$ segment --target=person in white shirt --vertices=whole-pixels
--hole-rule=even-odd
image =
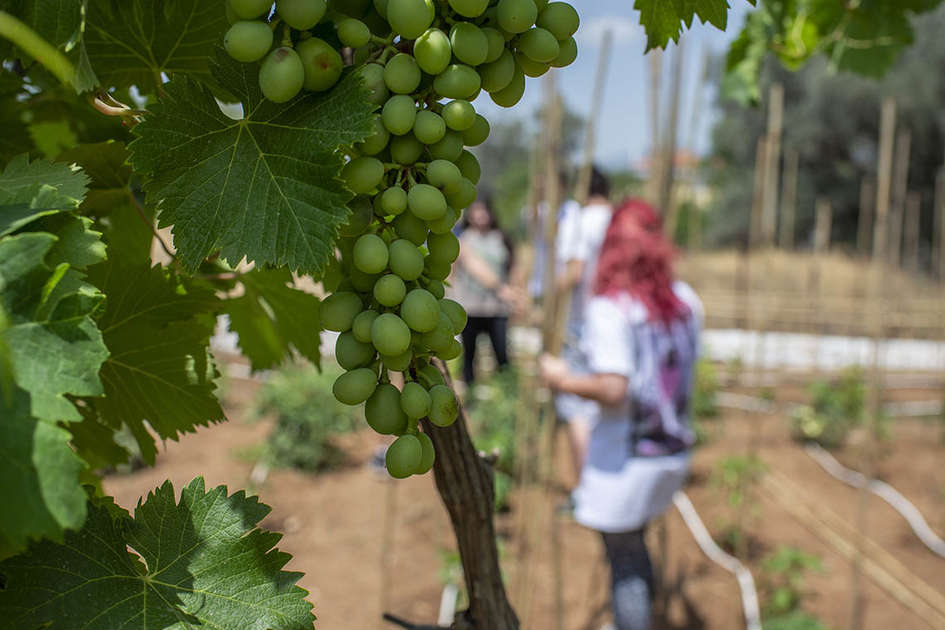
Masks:
[[[695,439],[688,418],[694,370],[704,316],[700,300],[687,284],[673,281],[671,266],[673,248],[663,236],[659,216],[644,202],[630,201],[621,206],[614,214],[602,246],[586,311],[581,347],[587,359],[586,371],[575,372],[565,360],[545,355],[539,363],[544,381],[555,391],[575,395],[598,404],[596,417],[592,420],[588,448],[577,489],[573,493],[576,521],[601,533],[611,568],[614,612],[617,630],[648,630],[651,619],[652,569],[644,541],[645,525],[667,508],[674,492],[681,487],[689,471],[689,450]]]

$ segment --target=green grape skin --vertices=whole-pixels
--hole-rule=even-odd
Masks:
[[[516,63],[527,77],[537,78],[546,73],[550,68],[550,64],[534,61],[522,53],[519,52],[515,54],[515,59]]]
[[[538,12],[533,0],[500,0],[497,6],[497,18],[499,26],[504,30],[510,33],[522,33],[534,25],[538,16]]]
[[[454,329],[457,333],[461,332],[465,329],[468,319],[465,309],[457,302],[451,299],[445,298],[439,299],[439,305],[442,312],[445,313],[452,323]]]
[[[344,332],[350,329],[355,318],[364,306],[359,296],[351,292],[339,292],[326,297],[321,304],[321,317],[323,327],[327,330],[339,332]]]
[[[477,25],[467,22],[456,22],[450,30],[450,41],[454,57],[460,61],[471,66],[478,66],[484,62],[488,54],[488,39]]]
[[[491,129],[487,119],[478,113],[476,119],[472,126],[462,133],[462,139],[465,146],[473,147],[481,145],[489,136]]]
[[[424,0],[389,0],[387,8],[387,19],[394,31],[406,39],[415,39],[421,36],[430,26],[435,16],[435,10],[432,5]]]
[[[384,77],[385,84],[392,93],[399,94],[409,94],[416,90],[420,83],[422,76],[421,71],[413,56],[403,53],[399,53],[389,60],[385,66]]]
[[[360,143],[355,144],[355,147],[360,154],[366,156],[371,156],[376,155],[385,149],[388,145],[390,138],[390,134],[379,117],[376,117],[373,124],[374,131],[373,134]]]
[[[479,75],[474,69],[467,65],[459,64],[450,64],[442,73],[436,76],[433,85],[435,91],[444,98],[457,99],[463,99],[471,97],[480,88],[481,82]]]
[[[576,60],[578,53],[577,43],[573,37],[570,37],[565,40],[559,41],[560,53],[550,64],[552,67],[559,68],[568,66]]]
[[[246,63],[258,61],[264,57],[272,46],[273,34],[268,24],[254,20],[238,21],[231,26],[224,37],[224,47],[228,54],[235,60]]]
[[[383,107],[381,117],[382,121],[389,132],[395,135],[404,135],[410,132],[413,128],[417,112],[416,105],[412,97],[407,95],[395,95],[387,100]]]
[[[375,283],[379,276],[379,274],[367,274],[353,267],[348,270],[349,279],[354,289],[363,293],[368,293],[372,291]]]
[[[387,189],[380,195],[380,204],[385,216],[394,215],[398,215],[405,211],[407,207],[407,193],[400,187],[395,186]]]
[[[440,280],[432,279],[428,279],[423,284],[426,290],[432,294],[437,299],[443,299],[445,295],[445,288],[443,284]]]
[[[435,385],[429,391],[431,399],[431,409],[428,417],[433,424],[442,427],[450,426],[456,419],[458,415],[458,403],[454,393],[445,385]]]
[[[400,402],[401,408],[408,418],[418,419],[427,415],[429,411],[431,402],[429,395],[424,387],[415,382],[406,382],[400,396]]]
[[[376,63],[368,63],[363,66],[360,71],[365,87],[368,89],[371,102],[377,105],[382,105],[389,99],[389,92],[384,81],[384,67]]]
[[[433,186],[426,184],[415,184],[408,192],[408,208],[410,212],[420,219],[425,220],[434,220],[440,218],[445,214],[447,206],[446,200],[442,192]]]
[[[371,344],[371,326],[373,322],[379,315],[378,311],[370,310],[365,310],[358,314],[354,319],[351,328],[351,332],[355,340],[364,344]]]
[[[556,38],[551,32],[539,27],[535,27],[530,29],[519,36],[517,40],[517,48],[530,59],[537,62],[548,63],[554,60],[560,53],[560,47]]]
[[[515,72],[515,60],[513,54],[505,48],[498,59],[479,68],[482,89],[492,93],[502,90],[512,82]]]
[[[471,18],[479,17],[485,11],[489,4],[489,0],[449,0],[449,5],[455,12],[464,17]]]
[[[417,63],[423,72],[434,76],[443,72],[449,65],[452,55],[451,45],[449,39],[445,33],[439,29],[431,28],[424,33],[415,41],[413,53]]]
[[[445,134],[446,130],[446,124],[443,118],[434,112],[428,110],[424,110],[417,113],[413,129],[414,134],[419,141],[427,145],[432,145],[441,140]]]
[[[369,426],[377,433],[385,435],[400,435],[407,429],[408,418],[401,408],[401,395],[395,386],[388,383],[382,383],[377,385],[375,390],[365,403],[364,414]]]
[[[364,232],[373,220],[373,208],[371,203],[367,198],[359,196],[349,202],[348,206],[351,211],[348,221],[339,228],[339,234],[342,236],[356,236]]]
[[[471,152],[464,150],[456,163],[462,175],[462,177],[469,181],[473,184],[477,184],[480,180],[481,176],[481,166],[477,158]]]
[[[276,0],[276,11],[285,23],[297,30],[307,30],[315,26],[325,14],[327,7],[325,0]]]
[[[363,156],[351,160],[342,168],[342,177],[351,191],[357,194],[364,194],[373,191],[380,183],[384,175],[384,164],[375,157]]]
[[[488,51],[484,63],[490,63],[496,61],[506,49],[505,43],[505,39],[501,32],[491,27],[483,27],[482,32],[486,35],[488,43]]]
[[[346,370],[350,370],[361,367],[367,366],[376,357],[376,352],[372,344],[358,341],[354,336],[351,331],[340,333],[336,341],[335,348],[335,354],[336,360],[340,366]]]
[[[464,209],[470,206],[475,200],[477,196],[477,192],[474,184],[469,180],[463,177],[457,185],[445,191],[445,195],[447,203],[454,208]]]
[[[380,355],[385,368],[391,371],[396,371],[403,372],[407,370],[414,354],[409,350],[401,354],[394,356]]]
[[[407,166],[414,164],[420,158],[424,151],[425,145],[421,142],[412,134],[395,136],[390,140],[390,153],[392,161],[399,164]]]
[[[425,387],[429,389],[436,385],[444,385],[445,382],[441,373],[435,366],[427,363],[419,366],[416,371],[419,382]]]
[[[463,142],[461,134],[448,130],[440,141],[428,147],[428,152],[433,159],[441,159],[449,161],[455,161],[461,155],[463,148]]]
[[[456,334],[448,317],[441,311],[437,325],[433,330],[422,334],[421,339],[424,346],[438,353],[448,348],[450,342]]]
[[[492,100],[499,106],[509,108],[517,104],[521,99],[524,94],[525,86],[525,76],[522,70],[516,65],[513,78],[507,87],[491,93]]]
[[[407,434],[400,436],[388,447],[385,458],[386,467],[390,475],[397,479],[403,479],[409,477],[420,469],[422,461],[422,444],[416,436]]]
[[[427,180],[430,184],[442,189],[452,187],[458,185],[461,179],[462,174],[459,168],[454,162],[443,159],[435,159],[428,163],[426,170],[426,176]]]
[[[421,276],[423,269],[423,256],[417,246],[407,239],[399,239],[392,242],[389,249],[389,262],[391,271],[405,281],[413,281]]]
[[[457,99],[445,104],[442,110],[441,115],[444,121],[449,128],[461,132],[467,130],[475,123],[476,117],[476,112],[472,104],[464,100]]]
[[[399,317],[392,313],[385,313],[376,318],[371,327],[372,342],[377,350],[383,355],[390,356],[401,355],[409,349],[411,340],[410,331],[406,323]]]
[[[343,67],[343,61],[339,52],[326,42],[316,37],[312,37],[299,43],[296,48],[302,62],[305,74],[303,86],[306,90],[318,92],[328,90],[337,83],[341,75]]]
[[[266,98],[277,103],[287,102],[296,96],[301,91],[304,80],[304,67],[296,51],[287,47],[280,47],[269,53],[262,62],[259,73],[259,83],[261,91]]]
[[[443,234],[451,231],[458,219],[458,212],[451,207],[447,207],[446,213],[441,218],[431,221],[426,222],[428,228],[432,234]]]
[[[428,234],[428,230],[424,222],[409,212],[405,212],[394,219],[394,227],[397,235],[412,242],[416,245],[422,245],[426,240]]]
[[[431,439],[426,433],[418,433],[416,436],[421,445],[421,462],[414,474],[421,475],[425,474],[431,470],[435,462],[435,449]]]
[[[234,25],[237,21],[241,20],[233,10],[228,0],[225,4],[225,13],[227,21],[230,25]]]
[[[455,261],[459,254],[460,246],[458,239],[453,233],[449,232],[444,234],[432,234],[428,237],[427,242],[430,257],[436,262],[443,263],[451,263]]]
[[[365,23],[355,18],[347,18],[340,21],[337,25],[337,34],[339,39],[343,45],[354,48],[358,48],[367,45],[371,39],[371,31]]]
[[[549,1],[550,0],[534,0],[534,2],[539,13],[540,14],[542,10],[546,7]]]
[[[388,1],[390,0],[373,0],[373,5],[377,13],[386,20]]]
[[[538,27],[548,30],[556,40],[564,40],[574,35],[579,28],[580,18],[574,7],[565,2],[550,2],[539,14],[536,22]]]
[[[334,397],[344,404],[354,406],[365,402],[373,393],[377,385],[377,375],[374,370],[367,368],[358,368],[341,374],[335,381],[332,389]]]
[[[462,353],[462,345],[454,338],[447,347],[447,348],[437,353],[436,356],[441,359],[447,361],[457,358]]]
[[[448,263],[437,261],[428,256],[424,260],[424,272],[427,277],[437,280],[444,280],[449,276],[451,269],[450,264]]]
[[[272,6],[272,0],[228,0],[228,7],[240,20],[249,20],[257,18],[263,15],[268,15]]]
[[[394,274],[388,274],[381,277],[374,286],[373,293],[375,300],[383,306],[392,307],[396,306],[402,302],[406,294],[406,287],[404,281],[398,276]]]
[[[369,274],[381,273],[387,266],[389,254],[387,245],[382,238],[374,234],[364,234],[356,241],[353,251],[353,263],[354,267],[363,272]]]
[[[434,330],[439,322],[440,312],[440,307],[436,297],[428,291],[423,289],[413,289],[407,295],[401,304],[400,313],[409,328],[420,333],[425,333]]]

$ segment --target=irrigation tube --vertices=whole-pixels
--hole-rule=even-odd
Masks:
[[[762,630],[760,611],[758,599],[754,581],[751,573],[738,559],[728,554],[717,545],[707,530],[687,495],[681,491],[677,491],[673,497],[673,501],[690,531],[703,552],[710,559],[735,575],[741,591],[743,607],[747,630]]]
[[[887,483],[877,480],[869,480],[860,473],[845,467],[820,445],[812,443],[805,446],[805,451],[829,474],[839,480],[857,488],[867,487],[867,489],[881,498],[904,517],[918,538],[933,552],[945,559],[945,541],[935,534],[929,526],[918,509],[913,504],[894,488]]]

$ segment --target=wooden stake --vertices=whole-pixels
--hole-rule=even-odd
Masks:
[[[920,224],[921,214],[921,194],[915,191],[908,193],[905,206],[904,229],[904,267],[913,274],[917,274],[919,270]]]
[[[935,180],[934,213],[934,219],[935,227],[933,237],[935,244],[934,249],[937,275],[940,282],[945,282],[945,169],[940,168]]]
[[[788,150],[785,154],[784,176],[780,209],[779,238],[779,244],[782,249],[793,250],[794,246],[796,202],[799,162],[799,153],[794,150]]]
[[[682,39],[676,45],[673,56],[671,100],[669,118],[666,124],[666,132],[664,136],[663,156],[661,160],[662,164],[662,171],[659,181],[657,208],[663,217],[669,217],[671,213],[677,144],[679,109],[684,53]],[[668,224],[675,221],[667,221]]]
[[[761,227],[762,246],[768,246],[775,242],[779,183],[784,92],[783,87],[780,83],[776,83],[770,87],[769,93],[768,116],[766,140],[766,149],[764,159],[764,171],[765,183],[763,189]]]
[[[603,94],[606,81],[606,72],[611,52],[612,32],[607,29],[602,38],[589,117],[586,124],[585,131],[584,160],[579,171],[575,191],[575,200],[583,206],[588,199],[595,148],[597,122],[600,121]]]
[[[859,255],[869,259],[870,252],[872,219],[876,192],[875,189],[875,183],[870,179],[864,179],[861,183],[860,189],[859,208],[859,212],[857,226],[857,251]]]
[[[809,303],[809,315],[810,319],[807,328],[813,337],[811,349],[812,353],[812,373],[817,379],[820,371],[819,359],[820,355],[820,345],[818,337],[822,331],[821,305],[822,289],[821,285],[822,265],[822,260],[829,247],[832,223],[832,207],[828,199],[818,198],[815,204],[815,228],[813,240],[813,250],[809,261],[807,290]]]
[[[816,217],[814,241],[814,250],[816,254],[823,254],[828,251],[831,237],[832,219],[832,207],[828,199],[818,199],[816,203]]]
[[[895,171],[892,186],[892,204],[890,208],[889,240],[887,244],[890,262],[894,268],[898,268],[901,261],[902,224],[907,193],[911,140],[911,134],[907,128],[899,131],[896,138],[895,159]]]
[[[650,80],[649,87],[651,138],[650,163],[650,176],[647,185],[647,197],[651,202],[656,203],[662,186],[660,180],[662,173],[662,142],[661,133],[662,125],[661,121],[662,57],[663,51],[657,47],[648,53],[649,61],[649,76]]]
[[[766,138],[762,136],[758,141],[756,152],[751,213],[749,222],[748,249],[754,249],[761,242],[761,217],[763,209],[764,189],[765,181],[764,163],[767,150],[767,143]]]

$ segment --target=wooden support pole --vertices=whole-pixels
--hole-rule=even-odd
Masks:
[[[908,193],[905,206],[904,227],[904,266],[910,273],[917,274],[919,269],[920,230],[921,208],[921,194],[915,191]]]
[[[794,250],[795,224],[799,162],[799,153],[795,150],[787,150],[785,154],[784,172],[780,205],[779,242],[780,247],[785,250]]]
[[[832,207],[829,200],[822,198],[818,198],[815,203],[815,226],[813,240],[813,250],[809,261],[807,290],[809,302],[809,322],[807,328],[813,338],[811,347],[812,357],[812,371],[814,375],[818,375],[820,370],[820,345],[818,337],[822,332],[822,325],[823,321],[821,309],[822,287],[821,279],[823,258],[828,251],[831,237],[832,217]]]
[[[945,282],[945,168],[940,168],[936,176],[935,183],[934,210],[934,221],[935,225],[933,237],[935,244],[934,248],[936,269],[937,275],[940,282]]]
[[[781,143],[783,120],[784,89],[780,83],[776,83],[771,86],[769,93],[767,130],[766,137],[766,149],[764,159],[764,173],[765,181],[763,189],[761,227],[761,246],[768,247],[774,243],[776,234],[777,211],[781,154]]]
[[[816,216],[814,240],[814,250],[816,254],[820,255],[824,254],[828,251],[831,238],[832,218],[832,207],[828,199],[818,199],[816,203]]]
[[[897,134],[896,140],[894,173],[892,185],[892,204],[890,208],[889,240],[887,244],[890,264],[895,268],[899,267],[901,261],[902,227],[907,192],[911,142],[911,131],[904,129]]]
[[[662,174],[662,124],[661,120],[662,84],[662,57],[663,53],[661,49],[657,48],[648,52],[649,64],[649,91],[651,138],[650,161],[649,169],[650,173],[647,185],[647,197],[653,204],[657,202],[661,187],[660,178]]]
[[[597,124],[600,119],[604,88],[606,83],[606,74],[611,52],[612,33],[609,29],[604,32],[601,44],[591,104],[590,114],[585,127],[585,140],[583,158],[583,162],[579,171],[574,196],[577,202],[583,206],[588,199],[595,148]]]
[[[865,258],[869,258],[870,254],[872,223],[876,191],[875,190],[875,183],[870,179],[865,179],[861,181],[859,201],[859,211],[857,225],[857,253]]]
[[[660,185],[658,195],[657,208],[663,217],[671,218],[666,222],[668,228],[675,228],[675,221],[672,216],[673,212],[673,194],[678,131],[679,108],[683,68],[684,54],[683,39],[676,44],[673,55],[669,118],[663,136],[664,143],[661,162],[662,166],[662,171],[659,181]]]

